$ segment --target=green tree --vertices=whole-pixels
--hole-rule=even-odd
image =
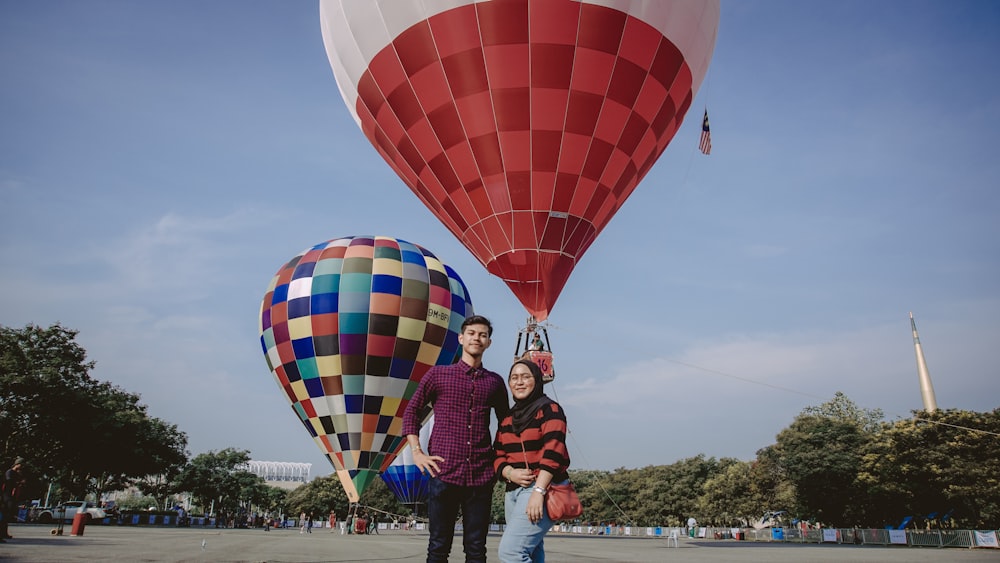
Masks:
[[[285,500],[287,510],[290,515],[297,516],[302,512],[311,513],[320,517],[327,516],[332,509],[341,520],[356,510],[358,514],[367,512],[383,521],[389,518],[398,517],[406,518],[412,513],[411,509],[400,503],[391,490],[382,479],[373,479],[362,494],[359,505],[352,507],[336,474],[318,477],[290,492]]]
[[[197,455],[182,468],[172,484],[172,489],[177,492],[188,492],[207,510],[213,506],[216,513],[224,511],[232,513],[238,512],[240,507],[266,500],[266,486],[262,478],[244,469],[250,458],[249,451],[232,448],[227,448],[217,452],[213,451]]]
[[[241,469],[231,473],[230,478],[226,484],[228,485],[224,490],[222,505],[230,510],[242,508],[249,512],[260,512],[268,498],[269,486],[267,486],[263,478],[249,471]]]
[[[771,498],[763,494],[764,501],[778,502],[768,509],[784,509],[801,518],[839,526],[859,525],[867,519],[872,505],[866,483],[858,478],[865,449],[881,428],[882,410],[858,408],[844,393],[837,392],[832,400],[818,406],[805,408],[792,424],[779,433],[775,444],[758,451],[759,474],[768,478],[773,489]]]
[[[293,517],[297,517],[302,512],[311,513],[315,515],[328,515],[331,510],[335,511],[339,518],[343,519],[348,514],[350,504],[339,480],[336,475],[317,477],[289,492],[285,500],[286,513]]]
[[[785,470],[781,465],[779,452],[773,444],[758,451],[756,460],[752,462],[750,467],[751,495],[755,502],[759,503],[760,510],[754,514],[750,524],[762,517],[763,513],[768,511],[793,510],[797,505],[795,484],[789,480]]]
[[[118,509],[124,511],[146,511],[151,507],[158,508],[162,508],[162,505],[157,498],[150,496],[130,496],[119,500],[115,503]]]
[[[491,522],[506,524],[505,513],[505,505],[506,483],[500,479],[494,486],[491,502]]]
[[[729,526],[745,526],[751,523],[768,509],[768,505],[755,485],[754,479],[753,462],[733,461],[715,475],[705,481],[702,493],[698,500],[698,511],[706,521]]]
[[[699,501],[707,482],[738,460],[727,458],[718,461],[712,457],[706,458],[703,454],[694,457],[681,460],[667,466],[653,466],[643,469],[639,475],[634,493],[636,500],[635,514],[638,523],[648,525],[679,525],[693,515],[701,522],[712,522],[708,515],[699,514]],[[720,524],[725,522],[713,522]]]
[[[165,481],[176,475],[187,461],[186,436],[174,425],[147,415],[145,405],[140,404],[138,396],[123,392],[107,384],[96,385],[97,398],[104,412],[95,414],[91,419],[92,424],[86,425],[90,437],[98,446],[102,452],[115,452],[107,461],[101,456],[85,457],[76,469],[92,483],[92,488],[99,499],[102,492],[123,489],[135,483],[138,478],[151,475],[163,475]],[[120,455],[119,450],[124,447],[128,449],[127,455]]]
[[[1000,409],[984,413],[950,409],[931,412],[915,411],[916,418],[896,422],[886,428],[869,446],[864,457],[860,479],[869,486],[874,505],[882,510],[872,510],[872,524],[897,523],[905,516],[924,518],[934,513],[939,524],[985,529],[1000,528],[1000,438]],[[950,517],[945,521],[940,520],[945,513]]]
[[[864,448],[869,438],[856,423],[814,415],[799,415],[791,425],[778,434],[775,449],[781,466],[790,482],[795,486],[797,503],[796,512],[800,517],[834,526],[849,526],[858,524],[864,509],[859,505],[863,498],[861,487],[857,480]]]
[[[376,512],[402,516],[408,516],[411,512],[411,510],[403,506],[382,479],[374,479],[365,490],[361,498],[361,503]]]
[[[174,480],[179,473],[180,468],[176,471],[172,471],[168,474],[161,474],[149,476],[145,479],[138,481],[134,484],[135,488],[143,494],[156,500],[153,505],[161,508],[166,506],[168,498],[175,492],[175,485]],[[202,510],[207,511],[209,507],[205,506]]]
[[[600,471],[576,470],[570,472],[570,476],[577,489],[584,507],[583,521],[653,526],[658,525],[679,525],[698,512],[699,501],[705,482],[737,460],[730,459],[718,460],[700,455],[668,465],[650,466],[639,469],[620,468],[610,473]]]
[[[265,486],[262,493],[255,500],[255,504],[259,507],[260,511],[273,515],[284,513],[286,498],[289,492],[279,487],[269,486]]]
[[[171,424],[150,416],[138,397],[111,384],[94,380],[89,375],[95,364],[87,359],[86,351],[75,341],[77,332],[57,324],[45,329],[31,324],[20,330],[0,326],[0,435],[5,436],[0,448],[0,461],[6,462],[19,455],[26,458],[28,469],[38,490],[51,481],[66,496],[79,497],[89,493],[99,496],[103,491],[125,487],[151,475],[170,473],[186,461],[187,436]]]
[[[583,509],[581,521],[595,523],[608,520],[616,515],[615,509],[606,499],[604,484],[608,479],[610,473],[606,471],[594,470],[569,469],[569,477],[578,493]],[[503,513],[503,502],[501,497],[500,504],[500,512]]]
[[[852,422],[858,424],[865,433],[874,433],[879,431],[884,420],[884,412],[880,409],[869,409],[859,407],[843,393],[838,391],[831,400],[818,406],[807,407],[801,411],[803,415],[817,416],[845,422]]]
[[[596,472],[588,474],[594,477],[593,481],[588,483],[583,479],[574,482],[579,488],[578,493],[584,508],[584,518],[595,523],[618,523],[625,524],[634,520],[636,504],[634,497],[636,474],[634,469],[619,468],[612,472]],[[571,479],[575,479],[575,473],[571,473]],[[581,475],[587,475],[586,471]]]

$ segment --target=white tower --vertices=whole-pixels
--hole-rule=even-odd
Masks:
[[[937,410],[936,398],[931,380],[922,349],[912,312],[909,315],[910,318],[917,363],[917,369],[924,409],[926,412],[933,412]]]

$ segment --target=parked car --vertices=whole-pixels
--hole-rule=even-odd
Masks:
[[[51,508],[46,508],[37,513],[36,520],[42,523],[51,523],[61,518],[65,521],[72,521],[76,514],[80,511],[81,507],[86,506],[85,510],[86,514],[85,521],[89,522],[95,519],[102,519],[106,517],[105,511],[98,507],[92,506],[85,501],[68,501]]]
[[[33,506],[28,509],[27,522],[37,522],[39,515],[43,512],[52,510],[52,507],[44,506]]]

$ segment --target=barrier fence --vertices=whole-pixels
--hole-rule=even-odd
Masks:
[[[904,530],[839,528],[766,528],[762,529],[702,527],[691,529],[683,527],[585,526],[559,523],[551,532],[559,533],[589,535],[705,539],[739,541],[809,543],[827,543],[888,546],[895,545],[930,547],[1000,548],[1000,530]]]
[[[554,526],[550,533],[618,537],[632,537],[661,538],[671,541],[679,539],[736,541],[851,544],[860,545],[939,547],[944,548],[1000,548],[1000,530],[892,530],[888,529],[775,527],[761,529],[747,528],[700,527],[692,529],[686,527],[585,525],[561,523]],[[179,523],[174,515],[130,513],[117,518],[110,517],[95,521],[90,524],[138,526],[175,526]],[[381,522],[376,526],[380,530],[425,530],[423,522],[412,526],[404,522]],[[205,517],[191,517],[188,524],[193,527],[214,527],[217,519]],[[296,518],[286,519],[285,527],[298,528]],[[489,531],[502,532],[505,525],[492,523]],[[317,519],[315,526],[321,529],[328,526],[327,522]],[[456,525],[456,531],[461,532],[461,523]],[[343,523],[338,521],[336,526],[341,527]]]

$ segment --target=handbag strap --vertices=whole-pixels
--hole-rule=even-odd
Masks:
[[[526,466],[527,467],[525,468],[530,470],[530,464],[527,457],[526,452],[526,447],[520,435],[518,435],[519,440],[522,446],[522,452],[525,462]]]
[[[530,470],[530,464],[527,457],[526,452],[526,447],[520,435],[518,435],[519,440],[522,446],[522,453],[525,459],[526,469]],[[550,483],[550,486],[557,484],[555,483]],[[553,474],[553,480],[555,477]],[[567,478],[568,480],[568,475]]]

